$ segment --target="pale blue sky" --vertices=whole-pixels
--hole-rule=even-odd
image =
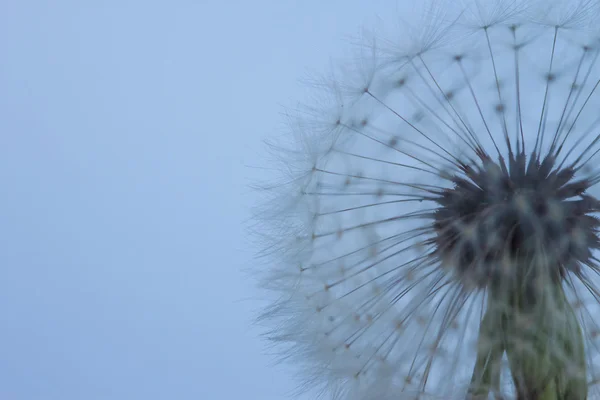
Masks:
[[[0,4],[0,284],[0,399],[20,400],[173,399],[281,399],[294,387],[290,372],[272,365],[250,323],[256,304],[246,299],[259,295],[240,270],[251,263],[251,249],[245,241],[242,225],[255,198],[245,185],[257,174],[246,166],[260,164],[261,140],[278,131],[281,105],[291,105],[301,91],[296,81],[308,70],[326,71],[330,55],[345,45],[344,35],[353,34],[373,14],[394,12],[393,1],[178,0],[160,1],[107,0],[50,1],[4,0]]]

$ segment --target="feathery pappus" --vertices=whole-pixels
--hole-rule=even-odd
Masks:
[[[275,299],[259,319],[269,329],[266,335],[283,359],[298,368],[302,389],[317,391],[323,399],[383,400],[400,399],[600,399],[598,324],[600,305],[598,248],[600,161],[600,31],[596,26],[600,16],[597,1],[471,1],[467,2],[429,1],[417,23],[404,16],[396,34],[366,33],[356,56],[344,61],[327,78],[310,81],[314,95],[288,115],[290,133],[270,146],[281,179],[260,189],[269,199],[257,209],[254,231],[261,244],[260,285]]]

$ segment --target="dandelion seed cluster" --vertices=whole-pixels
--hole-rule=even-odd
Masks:
[[[470,284],[483,289],[496,285],[507,285],[510,280],[531,286],[536,282],[538,274],[547,274],[557,282],[565,278],[567,272],[581,274],[581,266],[592,262],[592,252],[600,247],[597,233],[600,221],[592,215],[600,210],[600,202],[594,197],[584,194],[593,185],[588,177],[573,181],[575,171],[573,167],[557,168],[552,155],[548,155],[540,161],[535,154],[528,160],[523,151],[516,155],[511,154],[508,161],[495,163],[485,154],[481,154],[481,164],[473,166],[468,165],[460,166],[465,176],[452,178],[453,188],[444,190],[436,201],[441,206],[436,212],[434,224],[436,235],[432,241],[442,264],[453,269],[466,285]],[[539,257],[540,248],[544,257],[550,260],[548,264],[526,259]],[[548,270],[537,271],[532,268],[517,270],[523,265],[538,266]],[[534,297],[534,288],[526,291]]]
[[[277,297],[260,319],[269,326],[268,338],[281,349],[281,356],[301,369],[302,389],[317,390],[324,399],[464,399],[469,392],[482,343],[503,343],[499,377],[485,392],[498,398],[531,399],[539,388],[517,372],[521,358],[543,353],[555,374],[574,376],[584,383],[588,398],[598,398],[598,325],[595,317],[600,310],[598,239],[600,202],[594,196],[599,181],[600,133],[600,32],[593,29],[598,17],[596,1],[561,2],[473,1],[452,14],[455,3],[432,2],[418,26],[360,47],[359,56],[332,73],[336,78],[314,81],[315,95],[290,118],[289,143],[270,143],[283,178],[264,192],[271,197],[257,214],[257,229],[266,262],[259,281]],[[484,336],[484,316],[491,306],[499,307],[504,334],[490,328]],[[565,334],[580,331],[584,341],[583,368]],[[569,386],[556,377],[556,390],[571,400]]]

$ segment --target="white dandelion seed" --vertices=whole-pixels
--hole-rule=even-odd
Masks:
[[[279,347],[283,358],[300,368],[303,389],[318,390],[325,399],[411,399],[440,398],[572,400],[600,398],[597,315],[600,308],[598,238],[600,202],[594,194],[600,180],[600,64],[600,33],[593,28],[598,16],[597,1],[553,2],[472,1],[459,9],[435,1],[415,27],[382,41],[375,33],[357,61],[334,72],[336,79],[312,82],[317,95],[290,118],[289,142],[271,146],[283,178],[264,190],[271,198],[257,214],[264,263],[259,282],[277,298],[260,319],[269,327],[268,339]]]

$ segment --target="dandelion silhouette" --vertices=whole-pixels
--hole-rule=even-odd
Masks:
[[[455,16],[435,2],[424,15],[428,23],[393,37],[397,39],[364,47],[358,62],[346,63],[337,71],[344,79],[314,82],[320,93],[291,119],[290,143],[271,145],[284,178],[266,191],[272,196],[258,214],[267,267],[260,283],[278,297],[260,319],[270,327],[268,338],[282,348],[282,357],[301,368],[302,389],[318,389],[323,397],[335,399],[501,399],[577,400],[598,397],[598,327],[594,319],[599,310],[600,293],[595,282],[600,271],[598,238],[600,202],[592,194],[599,182],[600,124],[600,35],[592,29],[598,17],[595,1],[537,3],[508,1],[472,2]]]

